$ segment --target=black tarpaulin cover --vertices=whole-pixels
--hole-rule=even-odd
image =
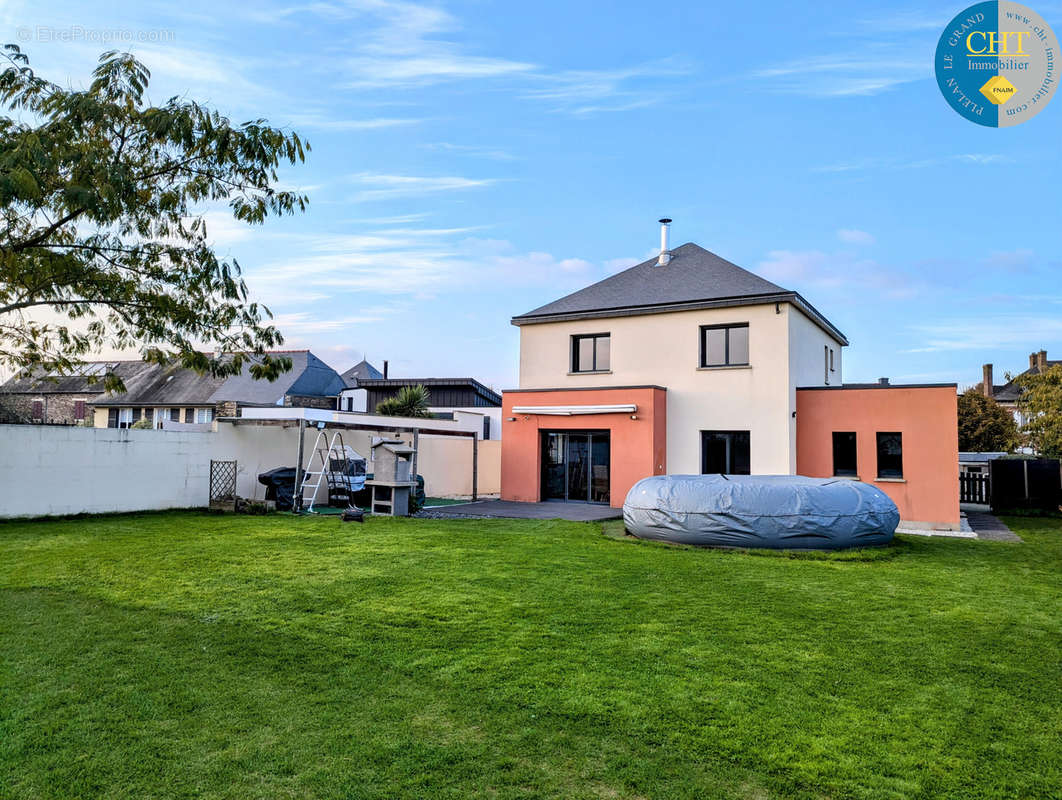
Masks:
[[[697,545],[789,549],[828,549],[883,545],[891,542],[900,517],[896,506],[888,496],[873,486],[854,480],[792,476],[672,475],[645,478],[631,487],[622,509],[627,530],[636,537]]]

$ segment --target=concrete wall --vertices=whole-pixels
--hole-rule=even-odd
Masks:
[[[0,425],[0,517],[116,512],[206,506],[209,501],[209,460],[237,460],[237,493],[244,498],[264,499],[266,488],[257,481],[258,474],[278,466],[295,466],[298,440],[297,427],[234,425],[219,422],[217,431],[204,432],[67,427],[28,425]],[[472,439],[463,437],[421,436],[417,471],[425,477],[427,495],[435,496],[468,496],[472,490]],[[500,492],[500,441],[480,442],[479,463],[479,492],[484,495]],[[343,442],[370,458],[372,432],[346,431]],[[304,444],[307,458],[316,440],[317,430],[307,429]],[[327,490],[323,484],[317,502],[326,502]]]
[[[17,425],[0,425],[0,516],[27,516],[128,511],[206,506],[209,499],[209,462],[212,456],[213,434],[202,433]]]
[[[957,398],[955,385],[905,387],[899,386],[862,389],[814,389],[797,391],[798,473],[814,477],[833,476],[832,432],[856,432],[858,478],[882,490],[896,503],[904,524],[913,527],[957,529],[960,521],[959,498],[957,419]],[[878,478],[876,432],[902,432],[903,479]]]
[[[503,393],[503,424],[501,472],[502,499],[535,502],[542,500],[541,477],[542,465],[541,431],[588,430],[606,430],[610,432],[610,506],[621,507],[630,488],[641,478],[664,473],[668,462],[667,441],[669,406],[666,392],[660,388],[643,387],[630,389],[567,390],[551,391],[510,391]],[[561,416],[513,413],[513,406],[613,405],[635,403],[636,414],[625,413]]]
[[[750,430],[751,472],[758,474],[789,474],[796,470],[794,392],[796,385],[823,385],[822,348],[824,340],[837,350],[835,366],[840,380],[839,346],[791,304],[772,304],[528,325],[521,325],[520,389],[528,389],[657,385],[667,388],[667,472],[672,474],[701,472],[701,430]],[[700,325],[749,323],[749,367],[700,368]],[[609,332],[611,369],[605,374],[569,374],[571,335]]]

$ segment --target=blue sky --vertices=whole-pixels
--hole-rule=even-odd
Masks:
[[[39,72],[57,81],[83,85],[100,51],[114,47],[137,53],[153,72],[151,97],[160,102],[176,92],[210,103],[237,121],[258,117],[300,131],[314,148],[306,164],[284,171],[284,181],[309,193],[309,212],[254,228],[237,225],[219,208],[204,209],[217,249],[238,259],[254,292],[270,306],[290,346],[308,346],[340,370],[366,356],[404,376],[471,375],[502,389],[516,385],[518,336],[508,319],[650,256],[658,244],[657,217],[671,216],[673,244],[693,241],[808,298],[849,336],[844,379],[974,383],[985,360],[1001,372],[1023,370],[1033,349],[1062,358],[1062,257],[1059,221],[1061,99],[1025,125],[1004,129],[980,128],[952,111],[938,92],[931,66],[942,27],[967,3],[819,3],[813,16],[800,4],[497,2],[395,2],[391,0],[310,0],[304,3],[61,3],[4,3],[5,41],[19,41]],[[1032,4],[1061,33],[1062,4]]]

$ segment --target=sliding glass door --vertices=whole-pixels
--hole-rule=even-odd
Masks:
[[[600,503],[609,503],[609,484],[610,441],[608,431],[580,431],[576,432],[543,432],[542,437],[542,499]]]

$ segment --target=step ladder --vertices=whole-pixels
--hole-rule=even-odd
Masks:
[[[355,451],[344,444],[341,432],[335,430],[329,442],[327,430],[321,429],[318,433],[303,472],[302,482],[296,494],[305,504],[305,490],[312,489],[309,505],[303,507],[304,513],[314,513],[314,506],[318,492],[322,484],[331,485],[328,479],[337,480],[331,464],[338,463],[345,467],[347,461]],[[348,476],[340,472],[341,479],[349,483]],[[314,470],[315,462],[319,462],[319,468]]]

